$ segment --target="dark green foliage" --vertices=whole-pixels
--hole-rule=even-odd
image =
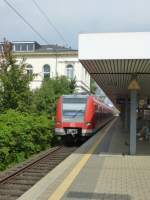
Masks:
[[[30,115],[25,113],[21,113],[13,110],[9,110],[5,113],[0,115],[0,170],[1,170],[5,169],[8,165],[19,162],[27,158],[31,155],[41,151],[45,149],[50,146],[53,141],[53,122],[48,120],[47,117],[42,116]],[[49,128],[48,124],[50,124]]]
[[[93,94],[95,94],[97,88],[96,85],[95,81],[91,78],[90,85],[90,92]]]
[[[70,94],[74,92],[76,81],[74,80],[69,80],[64,76],[60,76],[62,77],[57,77],[54,79],[52,79],[44,80],[42,85],[41,88],[36,91],[35,90],[33,101],[33,110],[34,112],[43,113],[49,114],[52,118],[55,114],[55,110],[56,104],[58,97],[59,97],[64,94]]]
[[[22,61],[18,62],[18,64],[16,60],[12,53],[12,47],[11,43],[4,41],[3,48],[3,52],[1,52],[0,67],[0,111],[4,111],[8,109],[16,109],[20,111],[24,111],[28,110],[31,103],[31,98],[28,98],[32,96],[29,88],[29,84],[32,79],[32,76],[29,77],[25,70],[26,66]]]
[[[76,81],[74,80],[69,80],[64,76],[53,79],[47,79],[43,81],[41,88],[33,92],[29,88],[29,82],[33,80],[33,75],[28,75],[25,70],[26,66],[23,62],[17,63],[15,58],[12,54],[12,45],[8,42],[4,41],[3,50],[0,55],[0,113],[1,111],[0,118],[0,170],[3,170],[10,165],[17,163],[27,158],[31,155],[41,151],[52,145],[56,144],[57,140],[53,133],[54,121],[56,102],[59,96],[66,94],[70,94],[74,92]],[[51,120],[47,118],[50,114]]]

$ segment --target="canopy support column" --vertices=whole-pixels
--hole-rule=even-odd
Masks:
[[[129,126],[128,125],[129,121],[128,123],[129,112],[129,108],[128,99],[126,99],[125,104],[125,129],[127,130]]]
[[[136,90],[132,90],[131,92],[130,90],[130,153],[131,155],[135,155],[136,153],[136,121],[137,115],[136,111],[137,103],[137,92]]]

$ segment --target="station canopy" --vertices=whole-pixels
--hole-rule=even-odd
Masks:
[[[128,87],[131,80],[134,76],[137,80],[140,86],[139,94],[142,98],[146,97],[150,98],[150,32],[132,32],[128,33],[105,33],[79,34],[79,59],[91,76],[104,91],[115,104],[117,98],[125,97],[129,96],[129,92]]]

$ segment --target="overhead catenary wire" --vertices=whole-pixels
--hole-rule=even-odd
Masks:
[[[49,18],[44,11],[35,0],[32,0],[32,1],[36,7],[44,17],[47,21],[48,23],[55,31],[59,36],[63,42],[64,42],[66,47],[68,47],[69,46],[66,40],[62,34],[54,24]]]
[[[49,43],[35,28],[22,16],[24,15],[21,15],[17,9],[9,2],[6,0],[2,0],[18,15],[24,22],[24,23],[30,27],[35,34],[36,32],[36,36],[37,34],[41,40],[45,42],[44,43],[48,44]]]

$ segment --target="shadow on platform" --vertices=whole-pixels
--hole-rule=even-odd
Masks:
[[[116,121],[109,130],[108,132],[101,142],[98,148],[97,149],[96,153],[99,154],[120,154],[124,155],[125,154],[129,154],[129,135],[128,131],[127,131],[121,127],[123,127],[121,119],[118,116],[118,119]]]
[[[67,198],[72,199],[94,199],[98,200],[96,199],[103,200],[101,199],[106,200],[110,200],[114,199],[119,200],[131,200],[131,197],[129,195],[123,194],[116,194],[102,193],[98,193],[78,192],[77,192],[72,191],[68,193]]]
[[[129,130],[127,130],[123,127],[123,123],[120,117],[118,117],[118,118],[116,121],[109,130],[108,132],[102,140],[100,144],[94,154],[102,154],[123,155],[129,155],[130,141],[130,135]],[[135,155],[150,155],[150,141],[139,141],[137,138],[137,154]]]

